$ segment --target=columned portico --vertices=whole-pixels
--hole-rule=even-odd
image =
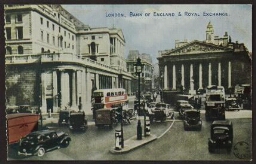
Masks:
[[[47,111],[46,96],[46,84],[45,77],[45,73],[41,73],[41,109],[43,113],[46,113]]]
[[[58,97],[59,99],[58,95],[58,91],[57,76],[57,71],[55,70],[54,69],[52,73],[53,79],[53,112],[57,112],[58,108]]]
[[[71,106],[72,108],[76,108],[77,106],[77,99],[76,101],[77,97],[77,84],[76,75],[76,71],[73,71],[72,74],[72,101]]]
[[[194,81],[193,68],[193,64],[190,64],[190,88],[189,93],[191,94],[195,94],[194,85]]]

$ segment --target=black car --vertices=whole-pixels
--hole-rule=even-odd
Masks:
[[[184,116],[185,114],[184,125],[184,130],[192,129],[196,129],[201,130],[202,126],[202,121],[200,115],[200,111],[198,110],[186,110]]]
[[[86,130],[88,126],[87,124],[87,120],[85,116],[85,113],[83,112],[71,112],[70,115],[69,122],[69,126],[70,130]]]
[[[33,155],[42,156],[46,153],[45,152],[55,149],[58,149],[62,147],[67,147],[69,144],[71,140],[71,139],[68,134],[61,131],[58,132],[53,130],[42,130],[40,131],[36,131],[31,133],[25,137],[24,137],[20,140],[19,145],[18,155],[26,155],[24,156]]]
[[[68,124],[69,123],[70,115],[70,111],[68,110],[61,110],[59,113],[59,117],[58,124],[60,125],[64,123]]]
[[[192,105],[188,104],[183,104],[185,105],[181,105],[179,111],[179,117],[183,119],[185,118],[185,112],[188,110],[193,110],[194,108]]]
[[[226,152],[231,152],[233,141],[233,126],[231,121],[227,120],[217,120],[219,121],[214,121],[211,126],[211,138],[208,139],[208,149],[211,153],[215,151],[215,149],[225,148],[228,151]]]

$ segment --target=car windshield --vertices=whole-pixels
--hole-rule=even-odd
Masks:
[[[158,108],[161,107],[165,108],[166,106],[166,104],[156,104],[157,109]]]
[[[213,129],[213,134],[215,135],[219,135],[228,134],[229,130],[228,128],[222,127],[216,127],[214,128]]]

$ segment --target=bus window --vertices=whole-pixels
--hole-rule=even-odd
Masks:
[[[118,95],[121,95],[121,91],[120,92],[119,90]]]
[[[110,96],[110,92],[107,92],[107,96]]]
[[[114,96],[114,92],[111,92],[111,96]]]
[[[124,95],[124,91],[122,91],[122,95]]]
[[[116,93],[115,91],[115,95],[118,95],[117,91]]]

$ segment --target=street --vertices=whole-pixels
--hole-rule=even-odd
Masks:
[[[179,119],[178,112],[175,112],[175,119],[168,118],[165,122],[155,122],[151,123],[151,134],[157,135],[158,139],[150,143],[125,154],[113,154],[109,151],[115,144],[115,129],[120,130],[120,123],[111,129],[107,128],[97,128],[93,122],[89,122],[89,126],[86,132],[73,132],[69,131],[68,126],[63,126],[59,127],[56,122],[48,125],[49,126],[69,133],[72,140],[70,144],[67,148],[62,148],[46,153],[43,157],[31,156],[26,157],[18,156],[17,153],[18,144],[9,146],[8,153],[8,159],[11,160],[218,160],[241,160],[233,154],[233,148],[230,154],[225,151],[227,150],[218,150],[212,154],[208,152],[208,139],[210,136],[210,126],[211,122],[205,122],[204,109],[201,109],[201,117],[203,121],[203,126],[201,131],[184,131],[183,125],[183,121]],[[252,126],[251,111],[247,110],[242,110],[238,111],[226,111],[226,119],[233,121],[234,133],[233,147],[237,143],[241,141],[247,142],[251,148],[252,144]],[[136,134],[137,121],[136,118],[131,121],[132,124],[124,125],[124,141]],[[133,106],[133,102],[130,100],[129,107]]]

